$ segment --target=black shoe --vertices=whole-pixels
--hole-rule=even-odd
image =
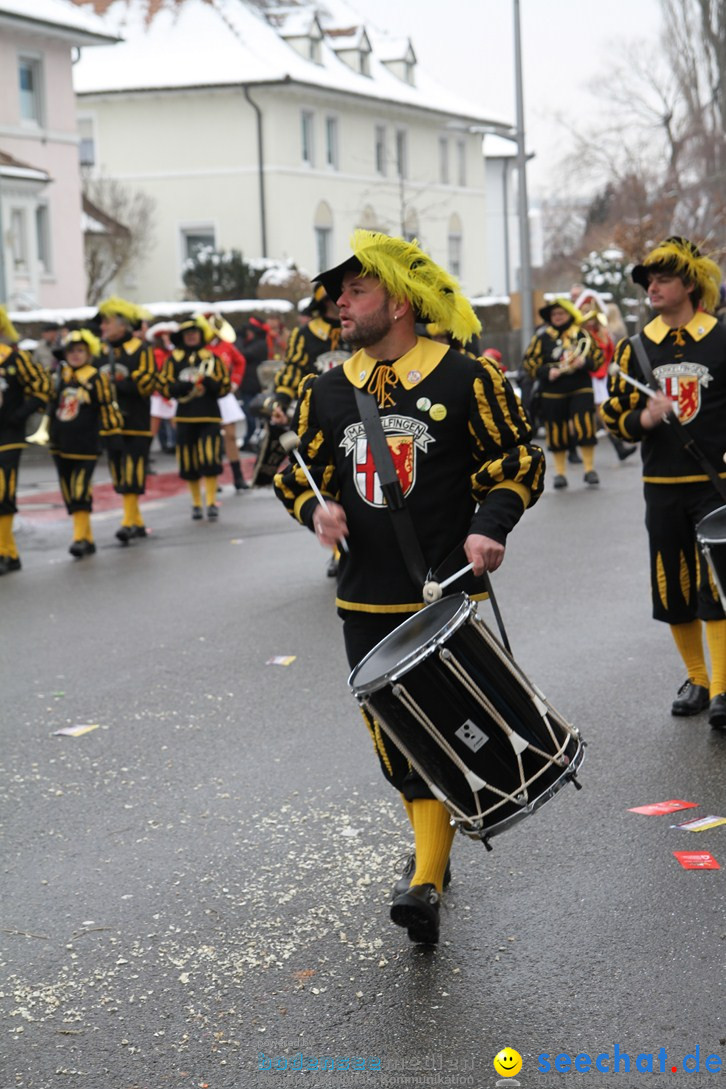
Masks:
[[[404,893],[409,889],[414,872],[415,872],[416,860],[415,852],[412,852],[407,858],[401,872],[401,876],[394,885],[392,899],[395,899]],[[443,882],[443,887],[447,888],[451,881],[451,874],[450,861],[447,861]]]
[[[4,556],[0,556],[0,577],[8,572],[8,557]]]
[[[673,716],[690,716],[703,712],[709,705],[709,689],[704,686],[696,685],[688,678],[678,691],[677,697],[670,708]]]
[[[619,460],[623,461],[637,452],[637,447],[626,443],[621,440],[613,438],[613,443]]]
[[[219,509],[217,505],[212,504],[207,507],[207,519],[211,521],[216,521],[219,516]]]
[[[338,561],[335,555],[333,555],[327,565],[326,570],[326,576],[330,578],[336,578],[338,574]]]
[[[234,485],[236,494],[238,494],[244,491],[249,490],[249,486],[243,477],[239,482],[235,481]]]
[[[21,570],[22,565],[19,557],[11,557],[5,556],[6,570],[9,573]]]
[[[710,702],[708,722],[711,727],[718,729],[726,729],[726,692],[717,694]]]
[[[94,554],[96,551],[95,543],[84,539],[73,542],[69,549],[69,553],[76,558],[82,558],[86,556]]]
[[[563,489],[568,487],[568,483],[567,479],[564,475],[558,474],[554,477],[553,484],[554,489]]]
[[[599,477],[595,470],[589,470],[584,474],[583,478],[584,482],[591,486],[597,486],[600,482]]]
[[[192,509],[192,515],[191,513],[192,520],[203,520],[203,512],[201,506],[193,506]]]
[[[577,451],[573,449],[568,452],[568,462],[571,464],[582,464],[582,459]]]
[[[413,942],[425,944],[437,944],[439,936],[439,917],[440,895],[433,884],[427,884],[412,886],[404,893],[396,898],[391,905],[390,916],[395,924],[407,929],[409,939]]]
[[[144,525],[139,526],[133,526],[132,529],[133,532],[132,535],[134,539],[141,538],[146,538],[148,535],[147,527]]]
[[[134,535],[134,527],[130,526],[121,526],[116,532],[115,536],[122,544],[127,545]]]

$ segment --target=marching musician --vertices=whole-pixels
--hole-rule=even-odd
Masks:
[[[615,363],[619,369],[611,379],[609,399],[602,406],[603,419],[612,433],[628,442],[641,442],[654,619],[668,623],[688,676],[671,707],[673,716],[692,716],[708,709],[711,727],[726,729],[726,619],[706,562],[699,555],[695,531],[696,523],[724,503],[700,463],[683,446],[666,421],[675,412],[687,433],[721,477],[726,478],[723,461],[726,448],[726,328],[712,315],[719,301],[721,274],[719,267],[686,238],[671,236],[656,246],[632,272],[634,282],[645,289],[655,316],[642,331],[641,342],[654,377],[664,390],[650,397],[627,381],[626,375],[646,385],[647,378],[627,337],[616,346]],[[710,680],[703,647],[703,627],[712,665]]]
[[[237,443],[237,424],[245,420],[245,415],[237,398],[237,392],[242,384],[246,367],[246,358],[235,346],[236,334],[231,324],[224,319],[221,314],[208,313],[204,315],[213,331],[214,335],[208,346],[210,351],[221,359],[227,369],[230,383],[230,388],[227,394],[219,398],[219,407],[222,423],[222,433],[225,453],[233,474],[233,484],[237,494],[249,487],[244,479]]]
[[[100,440],[121,436],[124,420],[115,402],[109,377],[98,369],[101,346],[99,339],[88,329],[79,329],[68,334],[63,344],[65,361],[60,363],[48,405],[50,450],[55,463],[64,502],[73,524],[73,540],[68,552],[78,560],[96,552],[91,523],[92,499],[92,478],[100,451]]]
[[[324,548],[346,539],[350,553],[341,552],[337,602],[349,663],[355,665],[403,620],[423,607],[421,587],[412,578],[394,532],[355,402],[355,387],[374,393],[424,558],[433,570],[461,544],[477,575],[497,569],[503,560],[507,535],[543,488],[544,454],[530,442],[532,431],[508,382],[494,365],[474,359],[415,334],[415,320],[436,322],[464,343],[480,329],[479,322],[455,281],[414,243],[361,229],[352,238],[353,257],[316,277],[340,309],[342,337],[356,351],[343,365],[302,381],[296,422],[301,439],[299,451],[328,506],[321,506],[296,461],[275,477],[275,491],[291,515],[316,534]],[[400,792],[414,831],[415,860],[394,891],[390,918],[407,930],[411,941],[429,943],[439,940],[439,906],[453,835],[449,814],[374,721],[364,714],[386,779]]]
[[[164,396],[177,400],[175,423],[177,436],[177,460],[180,478],[187,482],[192,498],[192,520],[203,519],[202,498],[202,483],[208,521],[218,520],[219,510],[216,501],[218,476],[222,473],[222,438],[220,429],[222,421],[218,400],[230,391],[229,373],[223,361],[206,347],[214,338],[214,332],[205,317],[199,314],[180,324],[177,332],[172,335],[174,350],[165,362],[159,377],[159,386]]]
[[[98,311],[103,342],[103,360],[100,368],[111,380],[113,396],[123,417],[123,424],[120,435],[110,435],[107,440],[109,464],[114,490],[122,496],[123,512],[121,525],[115,537],[125,546],[133,539],[146,538],[147,532],[139,506],[139,496],[145,494],[147,463],[152,438],[150,400],[156,385],[156,371],[152,347],[134,331],[145,322],[145,315],[137,305],[119,297],[111,297],[100,303]]]
[[[14,517],[17,512],[17,481],[21,454],[26,445],[25,437],[26,421],[36,410],[47,403],[50,386],[49,374],[25,352],[17,347],[19,336],[8,316],[6,309],[0,305],[0,575],[20,570],[22,566],[13,532]]]
[[[594,451],[597,444],[593,390],[591,376],[602,363],[602,352],[592,337],[581,329],[582,315],[567,298],[559,297],[538,311],[546,325],[536,332],[525,353],[523,365],[540,389],[541,414],[544,421],[548,446],[553,455],[555,466],[554,489],[567,488],[566,461],[572,441],[581,449],[584,466],[584,481],[590,486],[598,486],[599,478],[594,468]]]

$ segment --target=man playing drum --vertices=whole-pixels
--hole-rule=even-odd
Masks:
[[[345,541],[348,551],[342,550],[336,604],[342,618],[346,652],[352,667],[406,618],[423,607],[422,588],[411,575],[395,535],[355,399],[355,388],[373,393],[425,562],[433,570],[461,544],[476,576],[497,569],[503,560],[507,534],[543,491],[544,453],[532,443],[530,426],[509,383],[495,365],[473,359],[415,333],[415,321],[435,322],[465,343],[479,328],[479,322],[456,282],[413,242],[359,229],[352,238],[353,257],[317,277],[340,308],[342,337],[355,353],[341,366],[302,381],[297,417],[300,455],[327,505],[320,505],[301,466],[293,462],[275,478],[275,491],[291,515],[314,532],[324,548]],[[438,941],[439,906],[453,835],[449,814],[374,721],[364,713],[385,777],[401,794],[414,831],[415,862],[395,888],[390,917],[416,942]]]
[[[654,377],[663,390],[650,396],[642,388],[647,378],[627,338],[617,345],[609,398],[600,408],[607,428],[621,440],[642,442],[646,520],[650,545],[651,586],[654,618],[669,624],[688,675],[671,707],[673,716],[691,716],[708,709],[710,726],[726,729],[726,619],[706,563],[699,555],[696,539],[697,522],[724,503],[701,464],[683,446],[667,419],[675,412],[689,439],[696,441],[707,461],[724,479],[723,459],[726,448],[726,328],[711,315],[719,301],[721,269],[686,239],[672,236],[659,244],[631,274],[635,283],[645,288],[656,317],[644,327],[641,342]],[[711,661],[710,684],[702,640],[702,620]]]

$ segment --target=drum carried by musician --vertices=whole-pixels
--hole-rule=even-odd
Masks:
[[[465,343],[481,326],[456,282],[413,242],[359,229],[353,234],[351,258],[316,277],[340,309],[342,337],[355,352],[342,366],[302,381],[296,421],[300,447],[275,480],[276,493],[292,516],[315,533],[323,547],[342,545],[336,602],[352,672],[349,683],[360,704],[386,779],[399,791],[413,828],[415,852],[394,890],[390,916],[415,943],[437,942],[441,894],[450,877],[449,853],[456,828],[485,841],[525,817],[573,777],[583,756],[579,735],[554,712],[476,615],[476,601],[487,595],[488,577],[503,561],[508,533],[543,492],[544,458],[514,392],[498,368],[415,334],[415,321],[436,322]],[[440,595],[450,585],[453,596]]]

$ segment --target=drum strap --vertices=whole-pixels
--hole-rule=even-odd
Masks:
[[[391,518],[392,525],[409,574],[416,585],[422,587],[427,580],[428,570],[409,510],[406,506],[402,489],[389,446],[385,437],[375,397],[356,388],[355,397],[381,487]]]
[[[720,478],[715,468],[697,445],[695,441],[677,417],[671,413],[667,421],[683,447],[701,466],[722,498],[726,499],[726,482]],[[630,338],[630,342],[647,383],[652,389],[658,392],[663,391],[655,377],[639,333]]]

